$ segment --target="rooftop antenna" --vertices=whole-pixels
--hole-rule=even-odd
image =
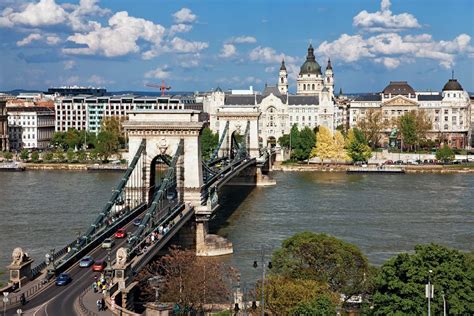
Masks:
[[[452,78],[454,81],[454,68],[452,71]]]

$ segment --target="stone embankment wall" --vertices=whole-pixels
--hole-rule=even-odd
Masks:
[[[127,165],[112,165],[90,164],[85,164],[77,163],[73,164],[61,163],[23,163],[22,166],[25,167],[25,170],[54,170],[77,171],[85,171],[89,170],[100,171],[121,171],[127,169]]]

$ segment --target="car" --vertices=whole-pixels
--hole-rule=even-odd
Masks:
[[[397,165],[401,165],[405,163],[401,160],[398,160],[394,163]]]
[[[86,256],[82,258],[79,263],[79,267],[80,267],[84,268],[89,267],[94,263],[94,259],[90,256]]]
[[[107,265],[107,262],[104,260],[97,260],[93,265],[92,267],[92,271],[100,272],[104,270]]]
[[[109,238],[108,238],[104,240],[101,246],[101,248],[105,249],[109,249],[113,247],[115,243],[113,239]]]
[[[124,228],[122,228],[118,229],[115,233],[115,238],[125,238],[126,236],[126,232]]]
[[[141,224],[141,218],[135,218],[133,221],[133,225],[138,226]]]
[[[395,163],[391,160],[387,160],[387,162],[386,160],[384,164],[387,165],[391,165]]]
[[[58,286],[64,286],[71,282],[72,280],[70,274],[66,273],[61,273],[56,279],[55,284]]]
[[[166,198],[170,201],[175,199],[177,195],[175,191],[169,191],[167,194]]]

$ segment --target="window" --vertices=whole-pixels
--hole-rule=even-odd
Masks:
[[[445,124],[444,126],[444,130],[448,130],[449,126],[448,128],[448,124]]]
[[[306,90],[306,84],[303,84],[303,90]]]
[[[449,121],[448,120],[448,116],[445,116],[444,119],[445,122]]]
[[[281,80],[281,83],[284,83],[284,78],[282,76]]]
[[[315,84],[312,84],[312,90],[315,90]]]

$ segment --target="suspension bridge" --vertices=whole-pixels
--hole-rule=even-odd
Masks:
[[[84,233],[60,250],[52,249],[46,260],[33,267],[33,262],[21,248],[16,248],[12,255],[12,263],[8,267],[10,278],[9,285],[2,290],[7,294],[4,306],[6,313],[13,315],[22,304],[22,295],[27,303],[23,308],[35,315],[69,315],[86,313],[78,302],[91,283],[92,271],[78,267],[78,262],[87,254],[95,258],[104,258],[107,263],[106,272],[112,277],[106,299],[111,311],[123,314],[133,306],[132,294],[136,286],[134,278],[161,250],[169,246],[171,240],[186,248],[195,249],[197,256],[212,256],[232,253],[232,243],[222,237],[208,233],[208,222],[219,210],[219,195],[222,187],[236,180],[240,184],[256,185],[268,183],[266,175],[271,168],[273,151],[258,146],[258,109],[249,106],[222,108],[219,114],[219,143],[208,160],[201,160],[200,136],[205,123],[200,120],[199,112],[191,110],[161,111],[134,111],[129,114],[129,120],[123,123],[129,142],[129,163],[128,168],[97,217]],[[125,229],[128,233],[127,238],[115,240],[116,244],[107,250],[101,247],[103,241],[113,236],[118,229]],[[55,277],[64,271],[72,276],[72,284],[66,289],[54,285]],[[157,176],[157,165],[166,166],[164,176]]]

